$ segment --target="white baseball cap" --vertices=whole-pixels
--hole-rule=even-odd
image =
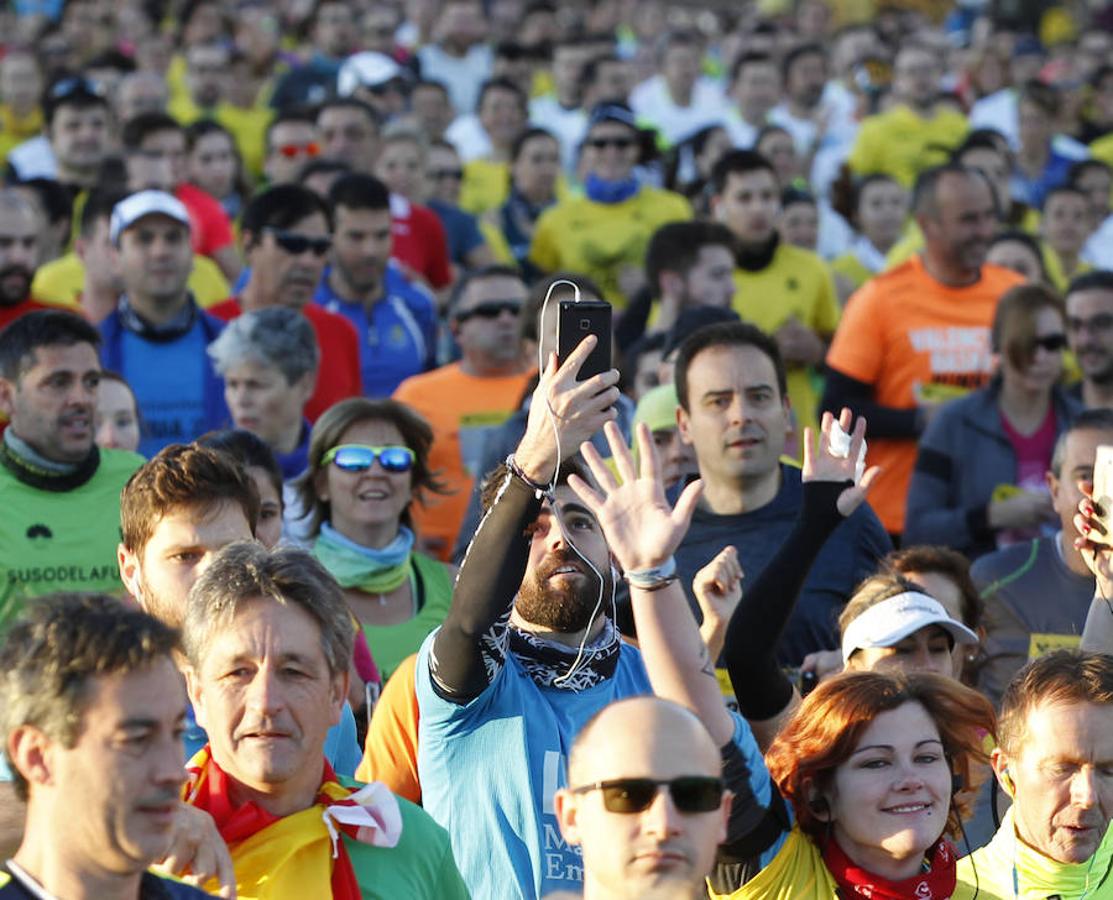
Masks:
[[[118,244],[121,233],[141,219],[151,215],[164,215],[190,228],[191,224],[187,210],[184,204],[172,195],[166,192],[157,190],[143,190],[130,195],[115,205],[110,220],[110,239],[113,244]]]
[[[342,97],[352,95],[358,87],[376,87],[397,79],[404,79],[408,77],[408,72],[389,56],[375,51],[364,51],[349,56],[342,65],[337,76],[337,93]]]
[[[844,664],[848,662],[852,654],[859,649],[893,646],[913,633],[927,626],[936,625],[944,629],[960,644],[977,644],[979,640],[976,634],[964,624],[952,618],[937,600],[924,593],[911,591],[898,594],[871,606],[849,624],[842,635],[842,653]]]

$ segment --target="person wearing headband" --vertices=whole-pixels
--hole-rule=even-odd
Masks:
[[[930,671],[948,677],[957,678],[953,649],[956,644],[977,645],[978,635],[962,623],[951,617],[941,603],[902,576],[881,574],[870,578],[859,587],[840,618],[842,659],[847,670],[908,670]]]

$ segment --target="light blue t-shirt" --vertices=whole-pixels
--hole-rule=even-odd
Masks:
[[[568,845],[561,835],[553,807],[554,792],[565,784],[567,754],[578,731],[591,716],[613,700],[652,692],[639,651],[628,645],[622,645],[614,676],[583,691],[539,687],[510,652],[485,691],[464,706],[442,699],[433,688],[428,662],[436,631],[423,642],[416,668],[416,693],[420,709],[418,764],[425,809],[450,833],[455,860],[474,898],[536,898],[562,888],[578,894],[582,888],[583,868],[580,848]]]
[[[423,642],[416,666],[416,693],[419,705],[418,767],[425,809],[449,832],[457,864],[474,898],[536,898],[561,889],[577,894],[582,890],[583,868],[581,849],[564,842],[554,811],[553,796],[558,788],[566,786],[567,753],[579,731],[594,714],[614,700],[652,693],[640,652],[624,642],[613,677],[593,687],[577,691],[538,687],[515,655],[506,651],[500,662],[488,655],[487,663],[496,672],[487,690],[464,706],[441,698],[433,688],[428,662],[436,631]],[[748,765],[750,786],[758,805],[769,806],[774,786],[750,727],[741,716],[734,714],[734,741]],[[787,830],[759,857],[763,866],[778,853],[787,835]]]

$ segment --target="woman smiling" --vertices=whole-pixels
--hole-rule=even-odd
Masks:
[[[311,532],[314,553],[341,585],[353,614],[359,622],[384,681],[404,658],[417,650],[425,636],[442,622],[451,598],[451,569],[414,549],[415,539],[410,513],[412,503],[427,491],[440,492],[440,486],[427,463],[433,435],[427,423],[408,407],[395,401],[352,398],[330,408],[313,427],[309,448],[309,468],[300,485],[302,508],[312,511]]]

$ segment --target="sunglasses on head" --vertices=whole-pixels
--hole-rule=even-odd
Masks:
[[[627,137],[619,137],[605,138],[601,137],[599,138],[591,138],[586,141],[587,146],[596,150],[603,150],[609,147],[613,147],[619,150],[626,150],[634,146],[634,139]]]
[[[1032,343],[1033,349],[1041,348],[1051,353],[1062,351],[1067,348],[1067,341],[1064,334],[1060,333],[1035,338]]]
[[[292,255],[301,255],[310,249],[317,257],[322,257],[327,254],[331,246],[331,239],[327,237],[313,237],[275,228],[265,228],[264,231],[273,235],[276,244],[284,251]]]
[[[504,312],[509,312],[518,315],[522,307],[522,301],[508,299],[506,300],[494,300],[480,303],[469,309],[459,312],[456,317],[458,322],[464,322],[475,317],[486,319],[496,319]]]
[[[312,158],[317,157],[320,153],[320,147],[315,141],[304,144],[293,143],[277,145],[274,149],[282,156],[288,159],[292,159],[302,155]]]
[[[322,465],[332,463],[342,470],[349,472],[363,472],[369,470],[377,458],[381,467],[387,472],[400,473],[410,470],[415,462],[415,452],[406,446],[373,446],[353,444],[347,444],[332,448],[323,456]]]
[[[56,101],[67,99],[76,96],[86,96],[103,98],[105,94],[103,87],[98,83],[83,76],[72,76],[59,80],[49,88],[49,96],[51,100]]]
[[[719,808],[722,801],[723,783],[720,778],[704,776],[686,776],[668,780],[641,778],[628,778],[598,782],[571,789],[572,794],[581,794],[598,790],[602,792],[604,807],[609,812],[630,814],[644,811],[650,807],[657,795],[659,788],[667,786],[673,802],[679,812],[691,814],[709,812]]]

